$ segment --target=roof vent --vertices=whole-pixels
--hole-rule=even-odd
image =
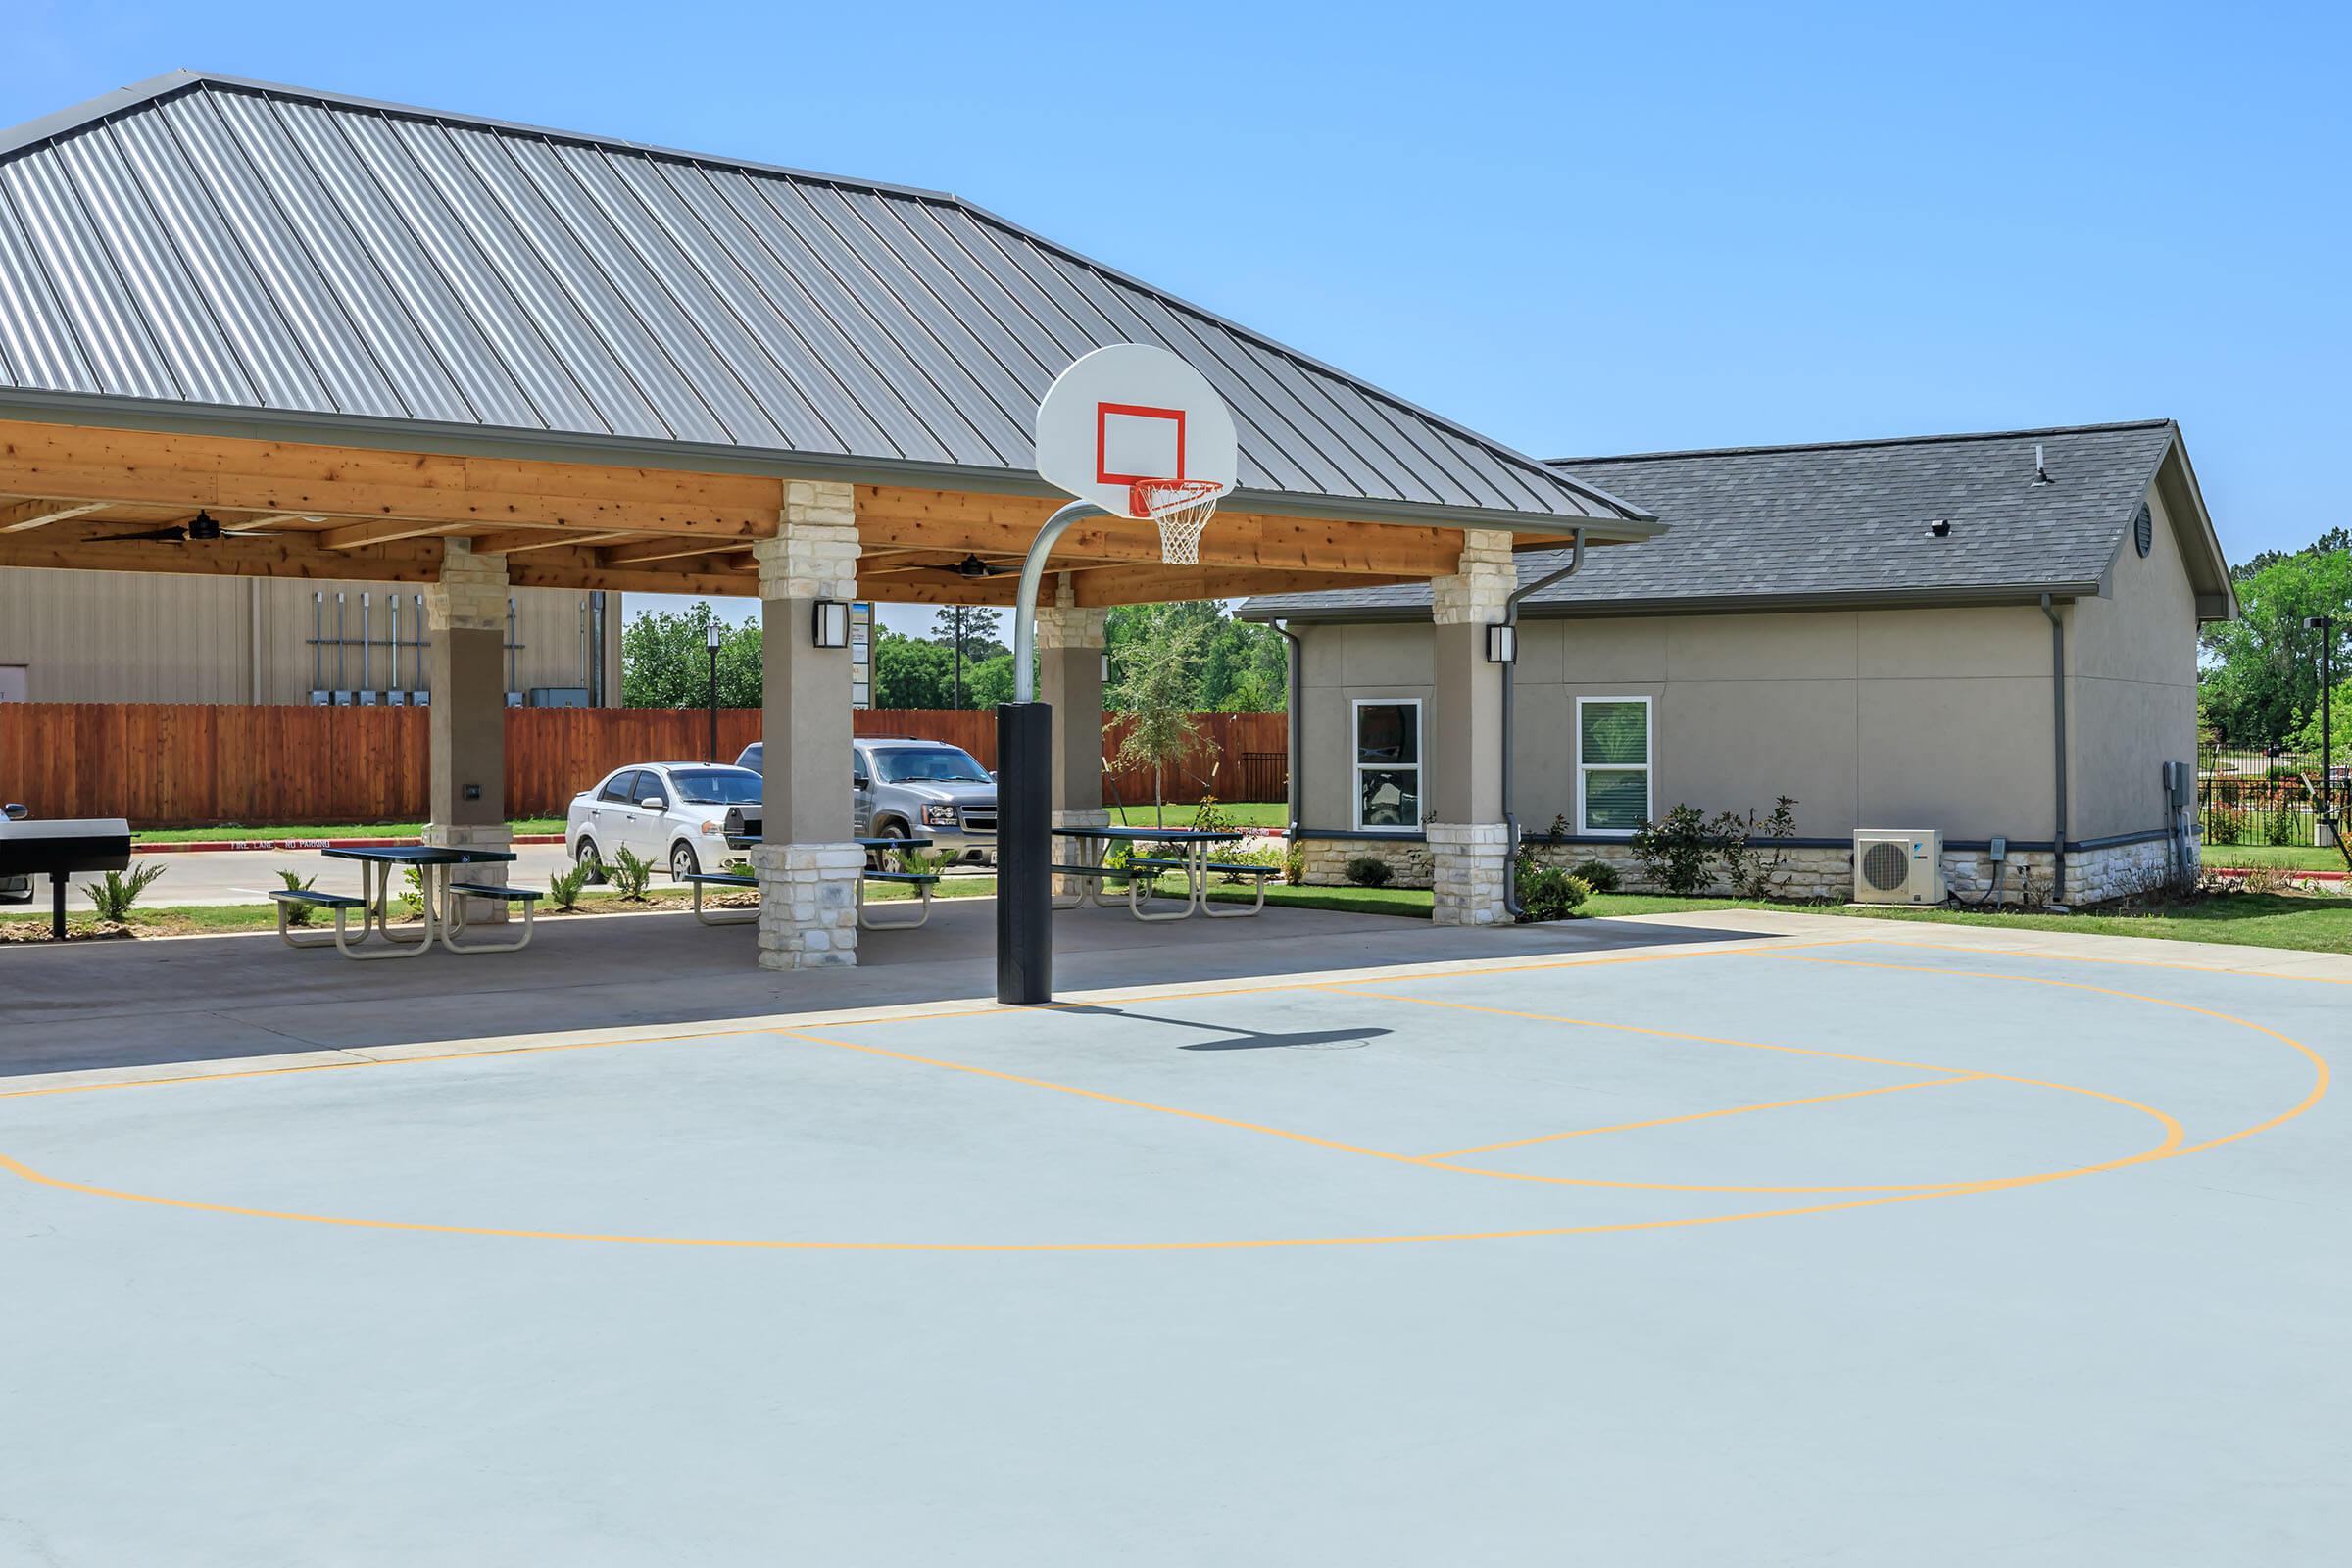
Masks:
[[[1945,518],[1939,518],[1929,521],[1928,532],[1934,537],[1940,539],[1949,537],[1951,533],[1951,521]]]
[[[2035,474],[2033,484],[2036,486],[2047,485],[2054,483],[2047,469],[2043,446],[2036,442],[2034,449],[2034,465]]]

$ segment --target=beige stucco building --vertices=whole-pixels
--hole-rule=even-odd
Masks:
[[[414,701],[425,688],[426,618],[420,590],[382,582],[183,576],[90,570],[14,570],[0,573],[0,701],[302,704],[317,701]],[[619,702],[621,594],[520,588],[511,595],[504,679],[514,702],[595,706]]]
[[[1796,800],[1787,888],[1837,897],[1851,886],[1851,836],[1857,828],[1935,829],[1944,836],[1947,881],[1964,898],[1985,889],[1996,835],[2011,855],[2004,899],[2029,875],[2036,891],[2086,904],[2180,874],[2183,821],[2168,799],[2163,763],[2194,761],[2198,625],[2233,613],[2227,569],[2177,428],[2171,423],[1571,462],[1576,476],[1657,513],[1672,530],[1660,540],[1591,553],[1580,571],[1521,604],[1510,765],[1513,816],[1544,858],[1635,864],[1625,845],[1634,825],[1676,805],[1765,814],[1784,794]],[[1300,640],[1297,776],[1311,877],[1337,882],[1348,858],[1376,854],[1410,880],[1429,875],[1418,808],[1420,770],[1436,766],[1429,592],[1399,587],[1252,600],[1245,615],[1284,621]],[[1523,588],[1567,564],[1563,553],[1520,557]]]

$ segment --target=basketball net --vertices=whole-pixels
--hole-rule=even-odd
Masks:
[[[1141,480],[1131,486],[1131,504],[1135,514],[1152,518],[1158,527],[1164,564],[1197,565],[1200,538],[1215,512],[1222,489],[1215,482],[1204,480]]]

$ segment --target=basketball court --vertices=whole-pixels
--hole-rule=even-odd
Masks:
[[[2340,1528],[2344,1151],[2324,1064],[2345,1042],[2341,981],[2209,968],[2195,949],[2102,962],[2020,935],[1821,920],[1777,935],[1628,923],[1591,952],[1528,939],[1473,959],[1251,975],[1073,996],[1047,1009],[942,1002],[674,1027],[469,1041],[12,1080],[0,1103],[0,1221],[42,1259],[5,1298],[12,1356],[1,1555],[30,1561],[291,1562],[330,1539],[341,1561],[1298,1562],[1302,1561],[2312,1561]]]

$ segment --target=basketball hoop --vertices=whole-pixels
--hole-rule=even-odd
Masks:
[[[1198,546],[1203,530],[1212,517],[1226,486],[1210,480],[1138,480],[1131,485],[1132,513],[1154,520],[1159,531],[1164,564],[1198,565]]]

